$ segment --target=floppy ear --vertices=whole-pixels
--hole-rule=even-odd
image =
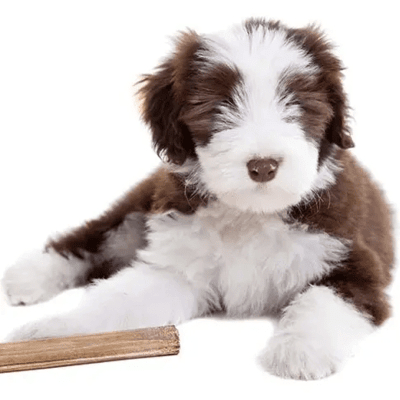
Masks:
[[[326,39],[323,33],[318,27],[312,25],[305,28],[289,30],[289,37],[300,45],[314,60],[320,69],[322,79],[321,83],[325,88],[332,111],[332,116],[325,129],[325,138],[331,143],[333,143],[344,149],[354,147],[354,143],[350,135],[350,130],[348,124],[348,109],[347,100],[342,83],[342,72],[343,68],[341,62],[332,52],[332,46]]]
[[[329,91],[329,98],[333,111],[333,116],[326,129],[326,137],[328,141],[337,145],[343,149],[346,149],[354,147],[354,143],[350,135],[349,128],[347,123],[348,115],[348,109],[346,97],[343,90],[341,80],[341,73],[328,89]]]
[[[150,126],[152,132],[153,144],[158,155],[175,164],[182,165],[187,158],[195,156],[194,143],[189,129],[182,119],[183,109],[185,105],[188,79],[192,73],[194,57],[199,45],[198,37],[194,32],[182,33],[177,41],[175,53],[156,69],[154,74],[144,76],[139,83],[140,87],[138,93],[141,98],[142,107],[141,111],[143,120]]]

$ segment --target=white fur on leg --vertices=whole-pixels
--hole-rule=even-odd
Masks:
[[[276,332],[270,341],[265,352],[260,358],[261,364],[270,372],[281,377],[299,379],[317,379],[325,377],[337,371],[348,357],[357,343],[374,329],[371,322],[351,305],[335,294],[332,289],[321,286],[315,286],[298,295],[288,307],[278,325]]]
[[[121,271],[116,275],[106,280],[99,280],[96,285],[88,288],[78,308],[65,314],[27,324],[13,332],[7,337],[7,341],[27,340],[50,337],[67,336],[77,334],[86,334],[131,329],[180,323],[198,315],[203,310],[196,291],[178,275],[160,270],[156,270],[146,264],[139,264]]]
[[[6,271],[1,282],[5,293],[11,305],[34,304],[49,299],[64,290],[76,286],[87,273],[89,267],[88,263],[84,261],[72,256],[68,259],[51,250],[47,252],[40,250],[35,250],[22,256],[17,262]]]

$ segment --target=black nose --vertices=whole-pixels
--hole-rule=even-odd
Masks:
[[[279,164],[277,160],[270,158],[258,158],[250,160],[247,164],[248,172],[251,179],[257,182],[265,182],[270,181],[275,178]]]

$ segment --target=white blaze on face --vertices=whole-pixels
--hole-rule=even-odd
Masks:
[[[270,30],[259,29],[250,34],[241,26],[231,31],[207,37],[206,41],[211,53],[210,64],[226,64],[238,70],[242,78],[241,86],[236,89],[234,97],[238,110],[231,110],[224,107],[220,108],[221,115],[215,125],[216,131],[207,145],[196,149],[202,169],[202,180],[210,191],[226,204],[244,210],[269,213],[281,210],[298,203],[305,195],[309,194],[317,177],[318,151],[316,144],[306,136],[299,122],[288,117],[298,117],[301,112],[296,105],[286,107],[279,97],[277,88],[282,75],[292,70],[299,73],[311,75],[317,71],[317,67],[311,63],[311,59],[302,50],[286,40],[284,32],[277,30]],[[253,158],[271,158],[281,161],[276,176],[273,180],[263,183],[254,182],[248,175],[247,164]],[[226,121],[232,124],[227,128]]]

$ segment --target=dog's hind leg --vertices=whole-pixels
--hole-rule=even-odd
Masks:
[[[108,278],[123,268],[129,265],[135,260],[137,250],[145,247],[147,234],[146,221],[149,214],[165,212],[172,208],[185,214],[192,214],[195,207],[186,195],[179,191],[183,184],[179,177],[172,174],[165,168],[160,168],[129,191],[106,212],[98,218],[87,222],[81,226],[48,242],[43,251],[37,251],[24,257],[5,272],[2,282],[4,290],[11,304],[32,304],[49,299],[65,289],[84,285],[99,279]]]
[[[128,265],[135,257],[137,249],[145,245],[145,219],[143,213],[135,212],[127,215],[120,221],[105,221],[101,218],[90,222],[74,231],[48,243],[45,250],[37,250],[26,254],[5,272],[2,282],[3,288],[11,305],[21,305],[32,304],[47,300],[66,289],[84,285],[98,278],[107,278]]]
[[[84,281],[90,267],[89,263],[83,259],[64,257],[52,250],[47,251],[36,250],[24,254],[16,263],[6,270],[2,280],[3,289],[11,305],[28,305],[47,300],[66,289],[78,286]]]

